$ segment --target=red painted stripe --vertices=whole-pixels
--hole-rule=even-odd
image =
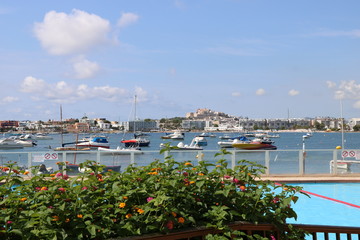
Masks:
[[[311,195],[322,198],[336,202],[347,205],[352,207],[359,208],[360,208],[360,206],[355,204],[350,203],[336,199],[325,196],[318,194],[303,190],[301,190],[301,192]],[[275,185],[281,186],[283,185],[279,183],[275,183]]]

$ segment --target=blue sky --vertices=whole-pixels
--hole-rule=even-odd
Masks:
[[[340,1],[305,1],[209,0],[145,0],[141,1],[103,0],[52,1],[44,0],[27,1],[5,0],[0,2],[0,107],[0,119],[37,120],[60,119],[59,106],[63,107],[63,118],[80,118],[86,115],[91,118],[105,117],[111,120],[126,121],[131,118],[134,95],[138,95],[137,116],[141,118],[160,118],[182,116],[199,108],[207,108],[237,116],[256,118],[287,118],[288,112],[292,118],[324,116],[340,117],[340,99],[342,99],[344,118],[360,117],[360,14],[360,2],[356,0]]]

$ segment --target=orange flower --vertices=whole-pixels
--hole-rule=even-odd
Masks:
[[[139,209],[136,211],[140,214],[143,214],[145,211],[141,209]]]
[[[78,219],[79,218],[83,218],[83,215],[81,214],[77,214]]]
[[[70,219],[68,217],[65,221],[66,223],[70,222]]]
[[[179,223],[184,223],[185,221],[186,220],[182,217],[179,217],[178,220]]]
[[[193,184],[195,183],[195,181],[191,181],[188,183]]]
[[[129,198],[127,196],[123,196],[124,201],[125,200]]]
[[[98,181],[103,182],[104,180],[105,179],[99,178]]]
[[[57,216],[53,216],[52,219],[52,221],[59,221],[59,217]]]
[[[120,208],[124,208],[126,205],[127,204],[123,202],[122,201],[119,205]]]
[[[202,173],[198,173],[199,176],[204,176],[204,174]]]
[[[172,217],[176,217],[178,215],[174,212],[170,213],[174,216]]]
[[[125,217],[128,219],[132,217],[132,214],[129,213],[128,215],[127,213]]]
[[[50,177],[55,177],[55,174],[50,174]]]
[[[192,166],[192,163],[188,162],[187,162],[183,165],[188,166]]]
[[[22,174],[27,175],[29,174],[29,171],[26,171]]]
[[[42,191],[48,190],[48,188],[47,187],[43,187],[39,190]]]
[[[27,200],[27,198],[25,197],[23,198],[21,198],[20,201],[23,202]]]

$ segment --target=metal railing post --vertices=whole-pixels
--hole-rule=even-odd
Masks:
[[[271,151],[267,150],[265,152],[265,168],[266,166],[265,170],[265,174],[267,177],[270,173],[270,152]]]
[[[304,158],[304,153],[301,149],[299,152],[299,173],[300,175],[304,175],[305,170],[304,167],[305,169]]]
[[[337,166],[337,154],[338,150],[334,150],[333,153],[333,162],[332,160],[333,165],[331,166],[330,164],[330,170],[332,170],[332,172],[330,172],[334,175],[338,174],[337,173],[337,169],[338,171]]]
[[[30,151],[28,154],[28,162],[27,166],[28,164],[28,169],[31,169],[32,165],[32,154]]]
[[[231,160],[231,166],[232,170],[234,170],[236,165],[236,154],[235,150],[232,151]]]
[[[131,164],[135,164],[135,153],[133,152],[131,152],[130,157],[130,162]]]

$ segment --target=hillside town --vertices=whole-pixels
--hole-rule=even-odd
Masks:
[[[347,119],[328,117],[302,118],[254,119],[243,117],[232,116],[225,113],[211,110],[206,108],[198,109],[194,112],[186,113],[185,117],[164,118],[156,120],[152,119],[139,119],[128,121],[120,122],[102,118],[89,119],[86,115],[79,119],[65,119],[61,121],[52,120],[44,121],[32,121],[4,120],[0,121],[0,128],[1,132],[17,131],[22,132],[26,131],[49,132],[59,132],[63,131],[70,132],[88,132],[111,131],[120,131],[129,132],[142,131],[146,132],[169,131],[179,129],[186,131],[253,131],[258,129],[273,131],[287,130],[308,129],[328,131],[339,131],[344,123],[344,130],[349,131],[360,131],[360,118],[355,118]]]

